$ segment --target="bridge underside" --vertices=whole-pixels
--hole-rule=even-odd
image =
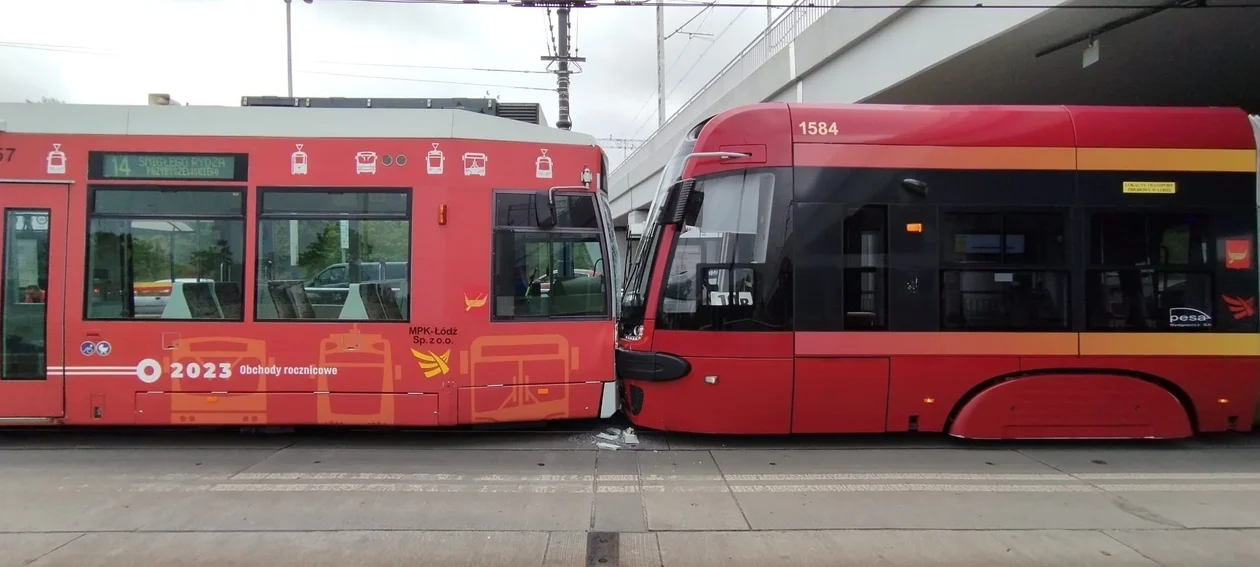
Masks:
[[[1260,112],[1260,26],[1260,8],[1212,9],[1169,9],[1098,35],[1099,59],[1091,65],[1082,69],[1082,56],[1088,40],[1082,40],[1038,58],[1036,53],[1134,13],[1130,10],[1052,10],[1017,29],[993,39],[879,93],[862,102],[916,104],[1089,104],[1108,105],[1239,106],[1253,113]]]

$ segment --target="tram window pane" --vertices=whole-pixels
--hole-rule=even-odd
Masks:
[[[386,192],[354,191],[333,192],[323,191],[289,191],[271,190],[262,193],[261,215],[333,215],[351,217],[355,215],[388,215],[407,216],[408,193],[398,191]]]
[[[983,213],[946,213],[942,215],[942,263],[973,265],[981,264],[996,265],[1062,265],[1065,261],[1065,228],[1064,215],[1060,213],[1008,213],[987,212]]]
[[[47,293],[48,287],[50,210],[7,210],[4,219],[3,305],[0,309],[3,329],[3,363],[0,367],[0,380],[41,380],[46,378]]]
[[[942,261],[946,263],[961,264],[1001,264],[1003,248],[1002,219],[999,213],[943,213],[942,217],[941,230]],[[1008,250],[1022,250],[1022,241],[1013,240],[1005,243]]]
[[[546,198],[545,193],[497,193],[495,200],[495,211],[496,227],[537,227],[537,219],[535,208],[537,198]],[[585,195],[555,195],[556,226],[560,228],[598,228],[596,206],[593,196]]]
[[[887,242],[886,222],[887,210],[883,205],[847,209],[845,218],[843,244],[845,261],[843,289],[844,305],[844,328],[848,330],[881,330],[887,328],[886,292]]]
[[[243,320],[242,292],[244,220],[221,220],[92,218],[89,223],[86,319],[204,320]]]
[[[1087,275],[1088,327],[1093,330],[1155,331],[1178,332],[1210,331],[1214,328],[1213,276],[1210,272],[1195,273],[1158,271],[1146,269],[1125,270],[1090,270]]]
[[[942,274],[942,327],[951,330],[1062,330],[1068,328],[1068,273],[1064,271],[1046,271],[988,269],[984,270],[945,270]]]
[[[1101,213],[1091,217],[1091,264],[1113,266],[1205,266],[1211,263],[1214,257],[1209,218],[1205,215],[1188,213]]]
[[[259,223],[259,244],[257,278],[257,319],[262,320],[306,320],[409,321],[410,265],[410,220],[366,220],[262,219]]]
[[[1093,214],[1090,219],[1090,270],[1086,273],[1087,325],[1090,330],[1189,332],[1210,331],[1216,326],[1214,292],[1215,278],[1210,269],[1215,257],[1210,218],[1207,214],[1168,211],[1150,212],[1125,211]]]
[[[1004,235],[1007,242],[1007,248],[1003,260],[1003,264],[1028,265],[1063,265],[1066,261],[1065,216],[1060,213],[1009,213],[1004,215]],[[1013,242],[1021,242],[1022,246],[1015,248]]]
[[[495,262],[494,286],[495,292],[494,317],[501,318],[587,316],[608,316],[607,286],[605,279],[607,267],[603,257],[599,233],[564,233],[520,232],[499,229],[495,234],[494,250]]]
[[[176,189],[166,187],[122,189],[94,188],[92,192],[92,213],[99,215],[143,216],[160,215],[205,217],[210,216],[240,216],[244,215],[242,191]]]

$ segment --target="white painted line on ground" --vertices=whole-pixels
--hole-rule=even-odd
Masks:
[[[974,484],[804,484],[802,485],[739,485],[731,486],[731,491],[737,493],[778,493],[801,492],[960,492],[973,493],[978,492],[1001,493],[1079,493],[1098,492],[1095,488],[1083,484],[1067,485]]]
[[[56,480],[70,481],[81,480],[88,480],[96,482],[112,482],[199,481],[220,482],[229,481],[232,477],[232,473],[210,474],[158,474],[158,475],[139,473],[107,474],[53,472],[48,471],[24,471],[14,474],[6,474],[3,478],[3,482],[40,483],[46,483]]]
[[[636,484],[594,486],[578,483],[458,484],[444,483],[293,483],[268,484],[250,483],[184,484],[144,483],[119,487],[125,491],[181,493],[198,492],[370,492],[477,493],[566,493],[571,494],[612,493],[687,493],[691,492],[755,494],[766,493],[931,492],[946,493],[1085,493],[1108,492],[1260,492],[1260,483],[1238,484],[1121,484],[1097,487],[1083,484],[940,484],[918,483],[880,484],[769,484],[747,485],[703,484],[692,485]],[[90,490],[97,487],[83,485],[77,489]]]
[[[441,482],[445,481],[466,482],[592,482],[597,479],[595,475],[521,475],[496,474],[478,475],[454,474],[413,473],[342,473],[324,472],[322,473],[242,473],[232,476],[232,480],[270,481],[315,480],[339,480]],[[619,480],[637,480],[635,475],[619,475]],[[600,481],[609,475],[599,476]]]
[[[579,485],[537,484],[511,484],[489,485],[455,484],[373,483],[304,483],[300,484],[214,484],[200,485],[152,484],[134,485],[134,490],[140,492],[169,492],[173,493],[192,492],[412,492],[447,493],[592,493],[591,487]]]
[[[1260,491],[1260,484],[1249,483],[1251,484],[1107,484],[1098,486],[1108,492],[1211,492],[1215,491],[1230,492],[1245,492]]]
[[[1072,475],[1082,480],[1164,480],[1175,481],[1180,480],[1184,481],[1195,480],[1260,480],[1260,472],[1209,472],[1207,473],[1085,473]]]
[[[869,480],[915,480],[948,481],[1068,481],[1076,480],[1070,475],[1058,473],[879,473],[808,473],[804,474],[725,474],[725,479],[731,481],[752,481],[763,482],[786,481],[805,481],[810,482],[844,480],[856,481]]]
[[[742,493],[817,492],[948,492],[971,493],[980,492],[1003,493],[1041,493],[1136,492],[1180,492],[1185,491],[1260,492],[1260,484],[1150,484],[1104,485],[1098,487],[1080,484],[1076,485],[964,484],[806,484],[802,485],[734,485],[730,487],[731,492]]]
[[[295,472],[291,473],[243,473],[232,476],[232,480],[273,481],[359,480],[363,481],[464,482],[682,482],[698,481],[721,482],[770,482],[879,481],[913,480],[924,481],[978,481],[1055,482],[1125,480],[1181,481],[1200,480],[1260,480],[1260,472],[1252,473],[1099,473],[1074,475],[1063,473],[832,473],[693,475],[531,475],[492,474],[482,475],[413,473],[381,473]]]

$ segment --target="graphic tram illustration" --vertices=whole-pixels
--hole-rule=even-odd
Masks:
[[[402,367],[393,363],[391,344],[380,334],[365,334],[355,327],[351,332],[332,335],[320,341],[317,369],[325,370],[335,368],[337,374],[320,373],[315,377],[317,422],[324,424],[379,425],[394,424],[396,415],[395,384],[402,376]]]
[[[162,373],[171,374],[172,365],[178,365],[181,376],[170,375],[171,422],[207,425],[265,425],[268,420],[268,406],[267,402],[268,378],[262,374],[241,374],[238,369],[242,366],[272,366],[275,362],[273,358],[268,358],[266,344],[264,340],[225,337],[202,337],[198,338],[174,338],[174,348],[162,360]],[[224,365],[231,374],[230,378],[221,378]],[[233,391],[227,391],[229,383]]]
[[[570,416],[570,372],[578,367],[578,351],[565,336],[557,334],[526,336],[485,336],[473,340],[468,350],[460,353],[460,373],[469,376],[469,387],[462,391],[460,405],[462,422],[466,406],[468,422],[484,423],[562,419]]]

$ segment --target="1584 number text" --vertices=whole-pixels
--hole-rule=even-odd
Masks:
[[[810,121],[801,121],[798,125],[802,135],[817,136],[832,135],[830,136],[838,135],[838,129],[835,122]]]

